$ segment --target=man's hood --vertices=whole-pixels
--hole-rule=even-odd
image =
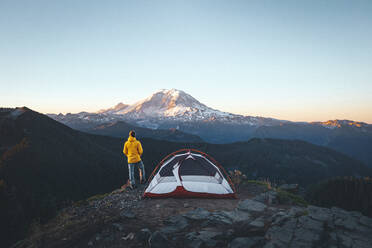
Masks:
[[[128,139],[129,142],[132,142],[136,141],[136,138],[131,136],[129,136]]]

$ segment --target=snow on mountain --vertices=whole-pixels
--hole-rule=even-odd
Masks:
[[[217,118],[220,117],[233,117],[234,115],[207,107],[207,106],[201,103],[190,95],[180,90],[173,89],[169,90],[161,90],[157,92],[145,99],[128,106],[117,111],[113,111],[99,112],[102,113],[110,113],[120,115],[125,115],[130,118],[149,118],[147,117],[156,118],[179,117],[188,119],[188,117],[192,117],[195,119],[207,119],[213,117]]]
[[[113,114],[117,116],[121,116],[126,119],[137,120],[137,124],[153,128],[157,126],[156,122],[169,121],[187,121],[191,122],[196,121],[202,121],[206,122],[211,121],[216,121],[233,124],[244,124],[253,126],[260,125],[270,125],[274,123],[279,123],[280,121],[275,119],[258,117],[244,116],[221,111],[211,108],[200,102],[190,95],[181,90],[173,89],[169,90],[163,89],[140,101],[116,111],[112,111],[114,108],[104,111],[98,112],[101,114]]]
[[[56,120],[75,128],[94,123],[101,124],[101,123],[120,120],[129,121],[138,125],[155,129],[159,127],[162,123],[169,122],[173,123],[182,122],[216,122],[228,124],[238,124],[251,126],[274,125],[284,122],[276,119],[269,118],[246,116],[229,113],[210,108],[182,90],[173,89],[169,90],[163,89],[142,100],[130,105],[120,103],[113,107],[108,109],[101,110],[95,113],[82,112],[75,114],[57,115],[49,114],[50,117]]]

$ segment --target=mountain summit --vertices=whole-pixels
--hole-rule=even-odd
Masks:
[[[115,107],[111,108],[106,111],[101,111],[98,113],[109,114],[124,115],[130,118],[163,118],[174,117],[172,118],[202,119],[225,117],[229,116],[233,117],[235,115],[213,109],[201,103],[190,95],[181,90],[173,89],[168,90],[164,89],[159,91],[158,91],[145,99],[130,105],[123,105],[119,108]],[[117,109],[117,112],[112,110]]]

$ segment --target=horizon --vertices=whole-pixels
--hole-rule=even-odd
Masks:
[[[300,122],[339,120],[352,120],[372,124],[372,86],[372,34],[369,30],[372,25],[372,1],[322,1],[302,2],[294,1],[236,1],[232,3],[223,1],[167,1],[147,2],[141,1],[77,2],[73,1],[55,2],[43,0],[18,2],[0,1],[0,26],[3,36],[0,42],[0,87],[5,90],[0,91],[0,107],[15,107],[24,106],[42,113],[63,113],[94,112],[112,107],[119,103],[132,104],[145,98],[162,88],[182,90],[207,106],[221,111],[248,116],[258,116]]]

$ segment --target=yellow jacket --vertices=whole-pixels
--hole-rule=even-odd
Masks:
[[[140,156],[142,155],[143,151],[141,144],[135,137],[129,136],[128,140],[125,142],[123,152],[127,157],[128,159],[128,163],[136,163],[142,160]]]

